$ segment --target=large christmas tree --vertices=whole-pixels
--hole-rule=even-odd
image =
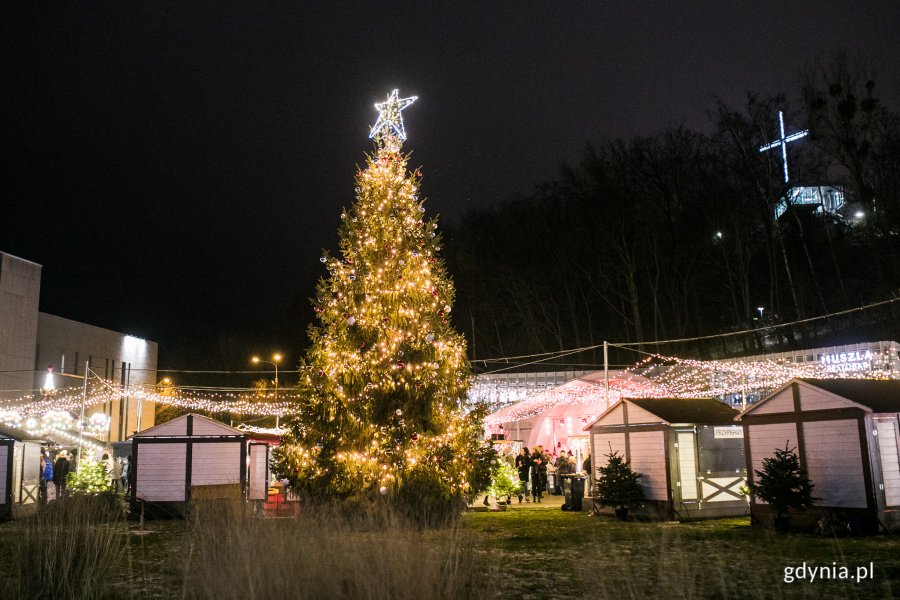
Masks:
[[[385,102],[375,105],[381,114],[371,133],[376,149],[356,178],[356,203],[341,215],[339,256],[322,256],[329,274],[319,282],[314,307],[320,323],[310,329],[311,346],[301,366],[301,402],[284,444],[275,456],[275,469],[306,497],[325,499],[388,496],[399,499],[422,498],[450,503],[490,482],[483,461],[489,454],[480,443],[481,413],[462,414],[461,407],[470,381],[464,339],[449,323],[455,289],[438,256],[440,240],[435,220],[426,219],[418,183],[421,173],[407,172],[408,156],[400,151],[405,133],[400,112],[416,98],[399,99],[396,89]]]

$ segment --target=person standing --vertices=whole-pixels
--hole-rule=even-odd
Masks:
[[[39,475],[39,493],[38,498],[39,504],[47,504],[47,492],[48,480],[46,476],[49,459],[45,455],[43,449],[40,454]]]
[[[53,473],[54,475],[53,462],[49,450],[47,450],[42,452],[43,464],[44,496],[45,503],[50,502],[49,488],[53,481]],[[53,499],[57,498],[54,494]]]
[[[128,460],[127,485],[130,494],[136,485],[136,470],[137,466],[132,457],[132,455],[129,455]],[[284,483],[284,493],[285,501],[287,498],[287,483]],[[283,482],[289,482],[286,478]]]
[[[537,446],[531,456],[531,470],[532,492],[532,498],[534,502],[538,503],[542,501],[543,495],[543,488],[541,471],[541,467],[544,466],[544,473],[546,473],[546,466],[543,465],[544,457]]]
[[[65,495],[66,491],[66,477],[70,470],[70,463],[67,457],[67,453],[63,449],[59,454],[53,467],[52,480],[55,486],[56,498],[59,499]]]
[[[556,482],[555,488],[553,491],[554,494],[558,495],[563,493],[563,475],[567,475],[572,471],[569,471],[569,456],[564,449],[556,459]]]
[[[543,446],[539,444],[538,449],[542,457],[542,461],[539,468],[541,484],[541,492],[549,492],[548,485],[548,468],[551,463],[552,465],[552,458],[549,452],[546,452]]]
[[[520,487],[518,498],[520,504],[524,497],[526,502],[528,502],[528,483],[530,475],[531,463],[531,458],[527,447],[523,447],[519,452],[515,460],[515,466],[518,471]]]
[[[120,479],[121,487],[127,495],[130,490],[129,486],[131,478],[130,477],[132,466],[131,462],[133,457],[129,454],[123,461],[121,471]]]

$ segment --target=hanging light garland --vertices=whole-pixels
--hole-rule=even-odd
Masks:
[[[847,379],[892,379],[895,374],[881,355],[873,356],[868,369],[842,370],[827,362],[746,361],[739,359],[720,361],[705,361],[651,353],[625,372],[618,372],[611,378],[608,401],[610,405],[624,397],[663,397],[686,398],[715,397],[775,389],[794,378]],[[86,400],[82,391],[75,388],[56,389],[53,394],[35,393],[0,403],[0,421],[10,426],[35,431],[35,420],[59,430],[72,428],[70,413],[83,406],[93,407],[125,397],[204,412],[283,417],[297,413],[294,403],[301,398],[297,391],[261,392],[255,390],[202,390],[173,387],[159,388],[155,386],[127,387],[102,380],[91,384]],[[594,375],[560,384],[541,382],[496,382],[475,380],[469,401],[508,404],[485,419],[485,427],[496,433],[502,424],[528,418],[560,405],[583,405],[592,407],[591,413],[599,414],[608,406],[604,382]],[[98,416],[96,422],[88,421],[85,425],[85,432],[105,432],[110,423],[101,423]]]
[[[673,398],[708,398],[771,391],[796,378],[829,379],[892,379],[895,375],[888,362],[874,356],[867,369],[841,370],[828,361],[792,362],[771,360],[747,361],[736,359],[721,361],[705,361],[658,354],[651,354],[626,371],[611,375],[609,393],[607,397],[604,381],[598,378],[598,372],[588,377],[571,381],[529,396],[519,402],[490,414],[485,420],[486,429],[493,433],[502,433],[504,425],[541,414],[559,406],[589,405],[597,416],[621,398],[644,397]]]

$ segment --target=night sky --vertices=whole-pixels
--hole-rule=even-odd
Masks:
[[[677,123],[704,130],[714,95],[738,107],[746,92],[799,94],[799,69],[818,55],[842,50],[876,60],[880,98],[893,109],[900,107],[900,12],[897,2],[747,2],[741,10],[719,2],[620,2],[518,2],[458,3],[208,2],[18,2],[2,8],[2,168],[0,172],[0,249],[44,265],[41,310],[158,341],[163,354],[229,334],[251,340],[249,352],[281,347],[295,360],[304,343],[298,327],[322,270],[321,248],[336,248],[340,209],[353,203],[354,174],[369,149],[368,128],[377,116],[372,106],[394,88],[420,99],[404,113],[413,165],[422,165],[428,212],[452,221],[470,208],[490,205],[556,176],[560,163],[577,160],[587,141],[652,134]]]

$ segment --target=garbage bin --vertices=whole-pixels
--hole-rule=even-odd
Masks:
[[[581,511],[583,506],[583,501],[585,490],[585,482],[586,478],[582,475],[573,474],[573,475],[562,475],[565,501],[563,505],[562,510]]]

